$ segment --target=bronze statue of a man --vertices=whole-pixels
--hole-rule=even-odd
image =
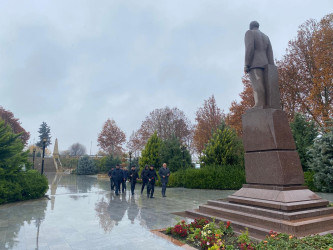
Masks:
[[[256,21],[252,21],[250,24],[250,30],[247,31],[245,35],[245,64],[244,71],[249,74],[254,93],[254,97],[255,103],[254,108],[268,108],[266,107],[280,108],[280,101],[277,78],[277,73],[276,67],[274,63],[272,47],[268,36],[263,33],[259,30],[259,23]],[[267,75],[268,71],[272,71],[273,70],[267,69],[268,65],[273,65],[274,74]],[[270,81],[272,78],[275,86],[272,87],[272,83]],[[273,75],[273,79],[271,76]]]

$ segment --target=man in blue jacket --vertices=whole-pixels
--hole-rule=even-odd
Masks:
[[[166,197],[165,192],[166,194],[166,188],[168,181],[168,179],[170,175],[170,171],[167,167],[167,164],[165,163],[163,163],[163,167],[159,169],[159,174],[162,186],[162,196],[165,197]]]
[[[112,177],[114,181],[115,185],[115,194],[118,195],[119,195],[120,189],[120,183],[122,182],[123,178],[123,172],[120,168],[119,164],[118,164],[112,173]]]

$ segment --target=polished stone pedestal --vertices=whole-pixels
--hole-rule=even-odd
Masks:
[[[328,207],[329,202],[323,199],[304,186],[304,178],[301,165],[286,115],[281,109],[253,109],[246,112],[243,116],[243,138],[245,153],[246,184],[239,190],[224,200],[208,201],[207,205],[201,205],[198,210],[185,211],[189,217],[201,217],[214,218],[218,221],[231,221],[235,230],[240,231],[247,227],[253,238],[263,239],[271,230],[299,236],[321,233],[329,233],[333,228],[333,207]]]

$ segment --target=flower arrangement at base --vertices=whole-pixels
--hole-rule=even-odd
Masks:
[[[284,249],[295,250],[302,249],[307,250],[318,249],[333,250],[333,237],[331,234],[323,235],[314,235],[298,238],[292,235],[270,231],[264,240],[260,242],[251,241],[247,227],[238,237],[234,234],[230,221],[216,223],[214,219],[211,222],[204,218],[199,218],[188,224],[186,224],[185,220],[179,221],[175,226],[167,228],[165,233],[172,235],[172,237],[176,238],[198,249],[209,250],[230,250],[234,249],[245,250],[269,250]]]

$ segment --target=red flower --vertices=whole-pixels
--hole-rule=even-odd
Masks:
[[[231,223],[230,221],[227,221],[226,229],[228,229]]]

